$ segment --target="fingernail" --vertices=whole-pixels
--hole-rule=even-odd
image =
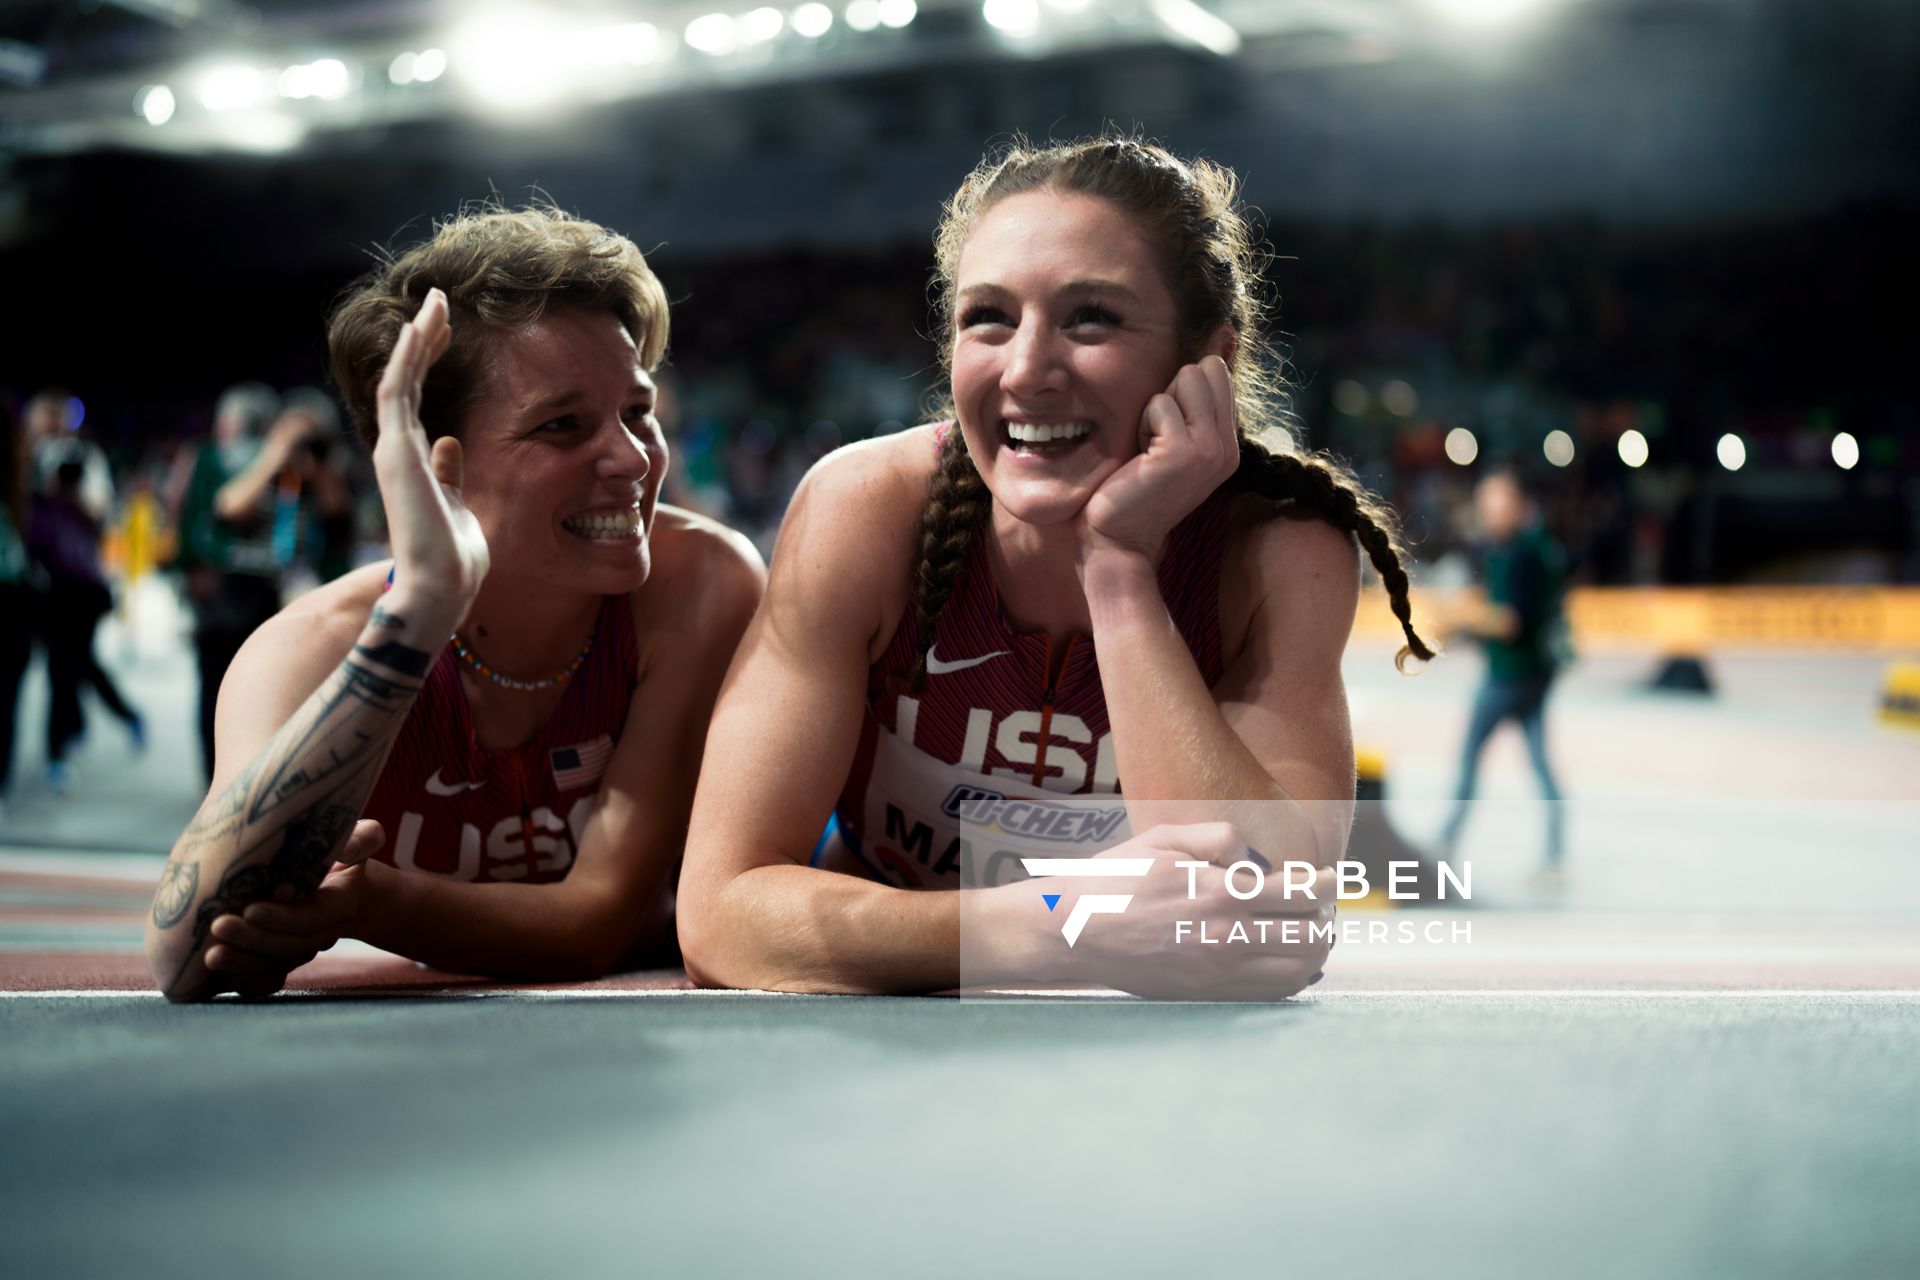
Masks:
[[[1260,867],[1263,872],[1271,872],[1274,865],[1259,851],[1248,845],[1247,852],[1248,857]]]

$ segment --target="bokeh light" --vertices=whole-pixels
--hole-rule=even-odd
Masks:
[[[1644,434],[1637,429],[1629,428],[1620,435],[1617,445],[1618,456],[1623,463],[1630,468],[1640,468],[1647,462],[1650,456],[1649,444]]]
[[[1728,471],[1738,471],[1747,461],[1747,451],[1743,440],[1736,434],[1728,433],[1721,436],[1716,445],[1716,456],[1721,466]]]
[[[1479,447],[1476,437],[1467,427],[1455,427],[1447,433],[1444,443],[1445,453],[1449,460],[1459,466],[1469,466],[1478,457]]]

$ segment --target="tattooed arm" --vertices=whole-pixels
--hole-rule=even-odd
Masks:
[[[255,902],[305,899],[328,872],[359,817],[431,660],[455,624],[444,609],[389,600],[377,605],[344,658],[326,671],[340,647],[307,609],[295,610],[265,627],[230,673],[222,698],[222,753],[234,760],[237,747],[276,723],[281,727],[241,765],[221,771],[213,791],[172,851],[154,900],[146,949],[156,981],[171,1000],[200,999],[231,987],[205,965],[212,921]],[[328,672],[289,716],[282,714],[288,700],[313,682],[317,670]]]
[[[206,964],[214,920],[261,901],[302,899],[312,894],[347,841],[429,665],[476,596],[490,562],[483,534],[459,494],[465,460],[457,438],[428,441],[418,413],[426,372],[446,351],[451,335],[446,297],[435,288],[412,320],[401,327],[376,396],[379,432],[372,456],[389,528],[399,587],[382,599],[377,568],[347,576],[284,612],[251,637],[224,680],[217,712],[215,779],[208,799],[177,843],[161,880],[147,930],[147,955],[156,979],[170,1000],[200,999],[226,988]],[[232,984],[251,995],[278,988],[245,980]]]

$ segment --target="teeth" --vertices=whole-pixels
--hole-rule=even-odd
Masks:
[[[1087,422],[1059,423],[1027,423],[1008,420],[1005,425],[1011,439],[1023,443],[1043,444],[1056,440],[1077,440],[1091,433],[1094,424]]]
[[[590,516],[572,517],[563,521],[563,527],[580,536],[592,539],[614,539],[631,537],[638,533],[641,523],[641,511],[636,507],[623,512]]]

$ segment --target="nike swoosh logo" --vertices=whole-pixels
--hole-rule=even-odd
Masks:
[[[440,770],[436,769],[433,775],[426,780],[425,789],[431,795],[444,797],[458,795],[467,791],[480,789],[485,786],[485,782],[461,782],[445,783],[440,780]]]
[[[938,659],[935,651],[937,645],[929,649],[926,666],[929,675],[944,675],[977,666],[1000,656],[1005,656],[1009,651],[998,651],[973,658],[950,661],[942,661]]]

